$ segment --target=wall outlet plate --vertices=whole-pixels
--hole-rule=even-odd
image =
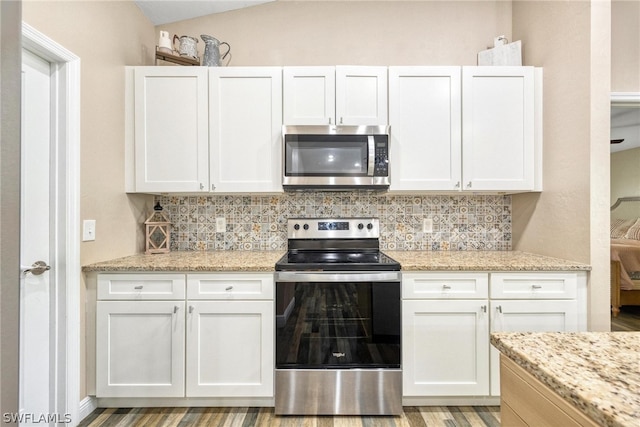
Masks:
[[[217,217],[216,220],[216,232],[225,232],[226,230],[226,219],[223,217]]]
[[[433,230],[433,220],[430,218],[425,218],[423,221],[423,232],[427,233],[431,233]]]
[[[83,223],[83,232],[82,241],[95,241],[96,231],[96,220],[84,220]]]

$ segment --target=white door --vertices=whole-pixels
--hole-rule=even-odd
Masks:
[[[283,67],[283,123],[287,125],[324,125],[335,124],[335,67],[330,66],[322,67]]]
[[[336,122],[340,125],[387,125],[388,121],[387,67],[381,66],[336,66]]]
[[[24,270],[40,260],[47,266],[53,258],[50,213],[52,199],[50,195],[50,142],[51,138],[50,77],[50,63],[23,49],[22,91],[21,213],[20,261]],[[51,349],[52,331],[55,326],[52,299],[54,285],[50,272],[42,269],[21,273],[20,314],[20,412],[25,415],[19,425],[44,425],[39,419],[28,415],[52,414],[52,365]]]

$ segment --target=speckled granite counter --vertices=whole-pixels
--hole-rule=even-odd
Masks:
[[[570,271],[589,271],[590,265],[518,251],[385,251],[386,254],[400,262],[403,271]],[[83,266],[84,272],[117,271],[273,271],[275,264],[286,251],[179,251],[166,254],[145,255],[139,254]]]
[[[284,251],[180,251],[164,254],[155,254],[151,255],[139,254],[83,266],[83,272],[103,272],[108,271],[112,272],[127,271],[273,271],[275,263],[284,255]]]
[[[590,265],[519,251],[383,251],[400,263],[403,271],[526,271],[591,271]]]
[[[640,425],[640,332],[584,332],[580,333],[492,333],[490,342],[505,355],[598,423],[605,426],[628,427]]]

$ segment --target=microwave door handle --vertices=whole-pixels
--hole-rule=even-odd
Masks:
[[[368,135],[368,163],[367,176],[374,176],[375,158],[375,143],[374,136],[372,135]]]

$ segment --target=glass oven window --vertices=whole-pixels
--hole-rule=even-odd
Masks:
[[[401,322],[400,317],[400,283],[342,282],[321,282],[287,283],[276,283],[277,314],[276,351],[276,367],[280,369],[293,368],[400,368],[400,345]]]
[[[368,164],[368,145],[366,136],[344,136],[337,140],[327,141],[326,136],[305,135],[307,136],[287,136],[285,147],[285,175],[290,176],[366,176]]]

